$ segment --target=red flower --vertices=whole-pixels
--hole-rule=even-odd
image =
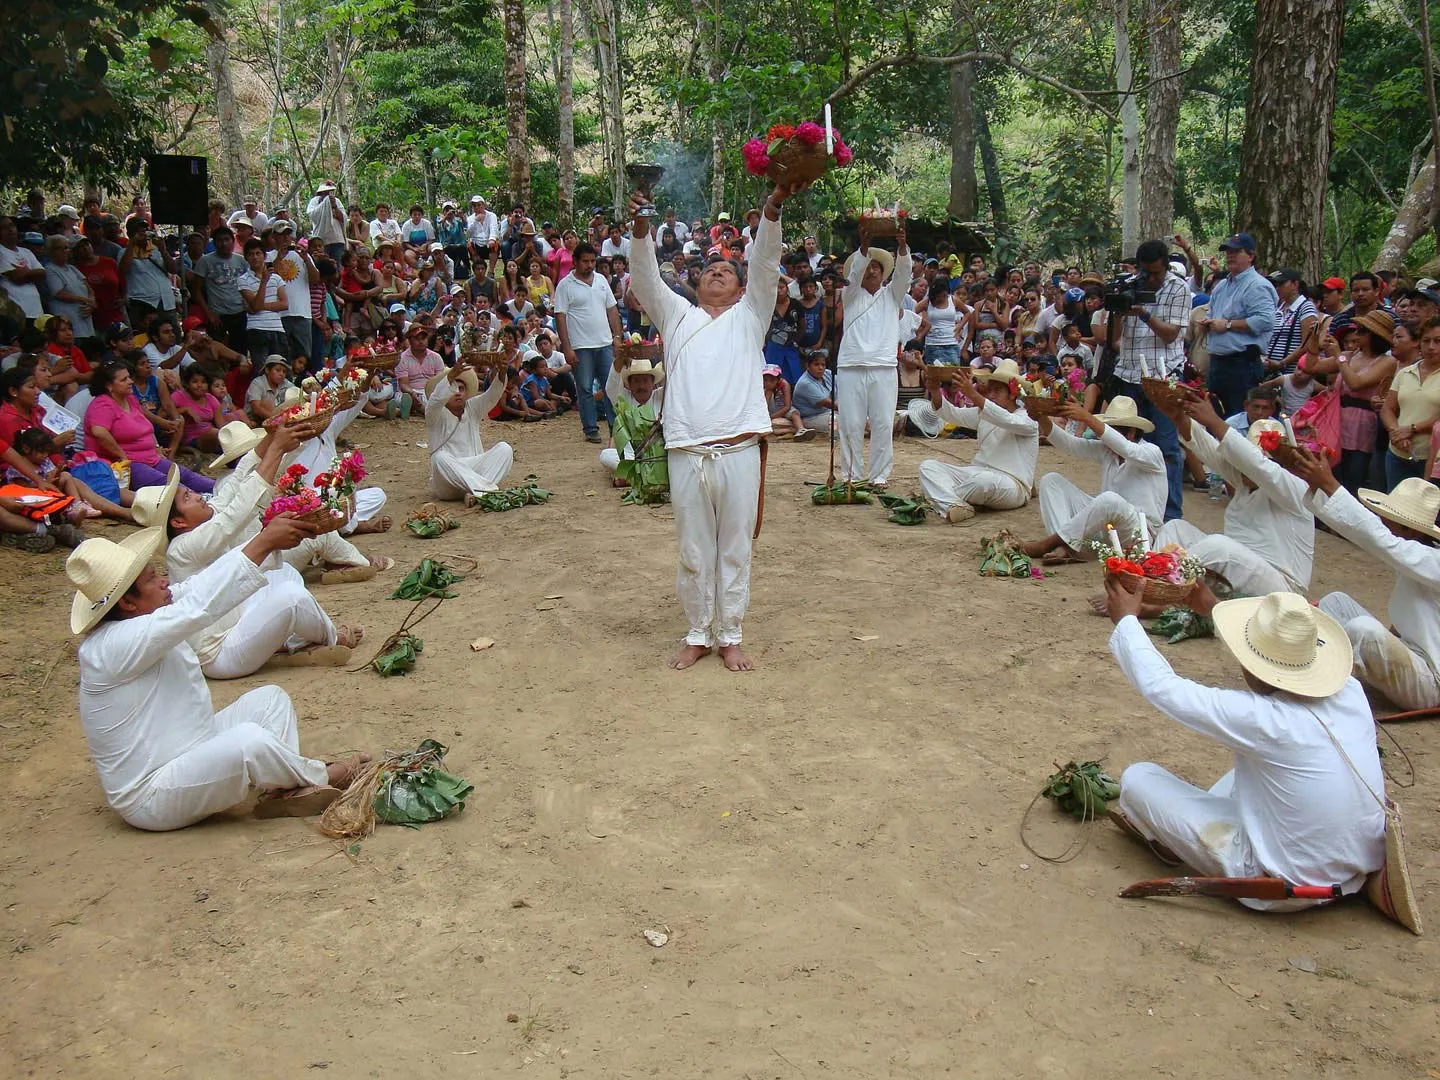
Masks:
[[[1162,578],[1167,576],[1178,567],[1178,558],[1172,554],[1164,552],[1151,552],[1143,557],[1141,564],[1143,576],[1154,578]]]
[[[837,136],[834,140],[833,156],[838,167],[847,167],[853,160],[853,153],[849,147]]]
[[[1257,440],[1257,444],[1261,450],[1267,453],[1272,453],[1281,445],[1282,439],[1282,433],[1274,430],[1268,430],[1260,433]]]
[[[794,130],[794,138],[799,142],[808,146],[818,145],[825,140],[825,129],[812,121],[806,121],[797,126]]]
[[[776,124],[771,126],[767,132],[767,141],[773,141],[779,139],[788,139],[796,135],[796,127],[788,124]]]
[[[1121,574],[1128,574],[1139,577],[1146,576],[1143,567],[1130,560],[1116,556],[1110,556],[1105,561],[1105,566],[1108,573]]]
[[[768,153],[768,145],[766,141],[754,137],[742,146],[742,153],[747,171],[753,175],[764,176],[772,164]]]

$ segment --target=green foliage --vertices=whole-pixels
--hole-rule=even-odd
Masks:
[[[1108,205],[1102,168],[1106,152],[1099,137],[1076,127],[1057,136],[1031,179],[1038,189],[1030,231],[1041,239],[1031,254],[1045,260],[1078,260],[1084,266],[1100,266],[1114,239],[1113,218],[1105,211]]]

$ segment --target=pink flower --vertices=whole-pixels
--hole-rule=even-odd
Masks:
[[[808,146],[816,146],[825,140],[825,132],[821,125],[808,121],[800,124],[794,131],[794,139]]]
[[[771,160],[768,154],[768,143],[758,138],[753,138],[742,146],[742,155],[744,159],[747,171],[753,175],[764,176],[770,168]]]
[[[262,516],[262,524],[267,523],[278,515],[289,513],[302,514],[321,508],[321,499],[313,490],[305,489],[294,495],[284,495],[274,498]]]
[[[837,167],[843,167],[848,166],[853,160],[853,153],[849,147],[837,137],[834,142],[833,154]]]

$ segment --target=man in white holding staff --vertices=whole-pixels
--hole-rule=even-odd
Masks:
[[[900,341],[899,319],[910,282],[911,260],[902,218],[897,234],[897,257],[882,249],[870,247],[867,221],[862,215],[859,225],[859,249],[849,260],[842,300],[845,314],[844,333],[838,354],[835,392],[842,479],[849,484],[868,479],[871,487],[884,488],[893,467],[893,431],[898,389],[897,359]],[[867,422],[870,430],[870,459],[867,478],[864,466],[864,439]]]
[[[695,305],[672,291],[660,276],[653,243],[644,243],[651,228],[647,199],[636,193],[630,200],[633,228],[631,290],[664,339],[667,382],[662,419],[679,549],[677,592],[689,626],[684,646],[669,662],[674,669],[685,670],[716,649],[729,671],[750,671],[754,666],[741,650],[741,624],[748,604],[752,538],[757,518],[762,472],[760,440],[772,430],[762,388],[763,346],[775,301],[781,251],[780,210],[785,199],[809,184],[777,185],[766,201],[751,256],[748,288],[740,265],[722,258],[711,261],[700,274]]]

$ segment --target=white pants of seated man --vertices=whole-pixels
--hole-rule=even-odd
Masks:
[[[1018,509],[1026,505],[1029,494],[1014,477],[986,466],[956,466],[946,464],[934,459],[927,459],[919,465],[919,477],[923,494],[944,514],[953,506],[963,503],[973,506],[997,510]]]
[[[204,674],[210,679],[228,679],[242,677],[258,670],[279,650],[295,651],[311,644],[334,645],[338,639],[333,623],[307,588],[299,572],[288,564],[266,573],[267,585],[246,600],[240,618],[226,635],[219,653],[203,667]]]
[[[513,448],[502,440],[475,457],[459,457],[443,452],[431,456],[431,488],[435,496],[443,500],[462,500],[467,496],[477,496],[498,490],[512,468],[514,457]]]
[[[885,367],[847,367],[838,371],[835,379],[841,473],[842,481],[856,483],[867,480],[874,483],[887,483],[893,467],[893,420],[898,390],[898,375],[896,366]],[[870,461],[868,475],[864,467],[864,440],[867,421],[870,429]]]
[[[1143,532],[1149,538],[1148,526],[1142,514],[1131,504],[1116,492],[1103,492],[1093,497],[1059,473],[1048,473],[1041,477],[1037,485],[1039,508],[1046,534],[1056,534],[1067,547],[1087,558],[1091,553],[1084,545],[1086,540],[1096,540],[1108,543],[1108,528],[1113,526],[1122,543],[1127,545]]]
[[[357,525],[370,520],[380,513],[387,501],[386,493],[380,487],[369,487],[355,490],[353,503],[354,508],[350,519],[341,531],[346,534],[353,533]]]
[[[289,788],[327,784],[325,763],[300,755],[296,714],[287,693],[274,685],[249,691],[215,716],[215,731],[212,737],[154,771],[147,779],[133,806],[121,814],[134,827],[154,831],[180,829],[243,802],[252,788]]]
[[[281,552],[283,561],[299,570],[315,565],[356,566],[368,565],[368,558],[336,530],[303,540],[294,548]]]
[[[1224,535],[1207,534],[1192,524],[1179,518],[1163,523],[1153,542],[1156,548],[1176,543],[1198,560],[1209,570],[1225,578],[1237,594],[1255,597],[1292,589],[1281,573],[1262,558],[1238,542]]]
[[[759,447],[753,444],[739,449],[703,451],[672,450],[667,453],[671,500],[677,532],[678,552],[677,594],[688,623],[687,645],[717,647],[741,643],[743,618],[748,605],[752,547],[760,477]]]
[[[1352,645],[1354,660],[1353,673],[1362,682],[1377,689],[1398,706],[1408,710],[1440,706],[1440,680],[1423,654],[1413,649],[1358,603],[1341,591],[1324,596],[1319,603],[1320,610],[1340,622]]]
[[[1242,825],[1237,802],[1231,797],[1234,775],[1229,772],[1207,791],[1183,780],[1156,764],[1141,761],[1126,768],[1121,777],[1120,809],[1148,839],[1160,842],[1200,876],[1239,877],[1261,876],[1268,873],[1255,854]],[[1259,911],[1285,911],[1311,906],[1321,901],[1301,900],[1267,901],[1244,899],[1239,902]]]

